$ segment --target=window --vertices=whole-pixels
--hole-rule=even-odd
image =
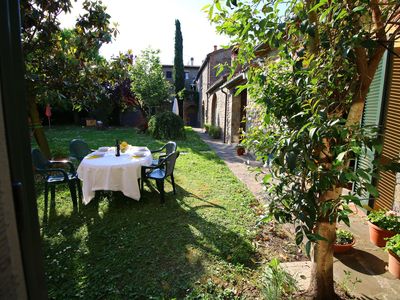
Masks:
[[[170,71],[166,71],[166,77],[167,79],[171,79],[172,77],[172,72]]]
[[[189,72],[185,72],[185,80],[188,80],[189,78]]]

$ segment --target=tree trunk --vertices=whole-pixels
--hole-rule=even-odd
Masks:
[[[312,299],[323,300],[335,299],[333,275],[333,245],[335,238],[336,223],[330,224],[326,217],[325,219],[317,223],[315,231],[320,235],[326,238],[328,241],[319,241],[314,245],[312,261],[311,280],[308,292]]]
[[[327,240],[321,240],[314,244],[312,258],[311,281],[308,290],[308,295],[313,299],[319,300],[326,299],[335,299],[333,272],[333,246],[336,236],[336,216],[332,217],[333,222],[329,223],[329,215],[320,216],[315,228],[314,233],[323,237]],[[340,187],[333,186],[331,190],[326,192],[319,197],[318,201],[321,203],[331,201],[336,201],[342,193],[342,188]],[[325,140],[325,146],[329,147],[329,143]],[[325,156],[325,154],[321,154],[321,156]]]
[[[29,106],[29,114],[30,116],[33,129],[34,136],[37,143],[42,153],[50,160],[51,156],[50,150],[46,136],[45,136],[43,127],[40,119],[37,105],[34,97],[30,96],[29,98],[28,96]]]

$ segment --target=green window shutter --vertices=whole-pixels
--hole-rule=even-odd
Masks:
[[[385,83],[385,78],[387,62],[388,53],[386,50],[380,62],[370,86],[368,94],[366,100],[362,119],[361,126],[378,126],[382,124],[380,118],[381,114]],[[373,167],[372,161],[373,161],[375,155],[374,151],[368,150],[365,156],[359,156],[357,163],[357,169],[362,169],[370,173]],[[365,191],[360,197],[363,205],[368,205],[369,197],[370,197],[369,193]],[[357,190],[357,185],[354,189]]]

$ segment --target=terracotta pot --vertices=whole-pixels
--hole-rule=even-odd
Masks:
[[[344,253],[349,251],[353,247],[355,243],[355,240],[354,237],[352,243],[348,244],[336,244],[336,242],[333,246],[334,253]]]
[[[400,279],[400,259],[396,254],[391,251],[388,251],[389,255],[388,262],[388,268],[389,272],[393,275],[398,279]]]
[[[246,150],[242,147],[238,147],[236,148],[237,154],[238,155],[240,155],[238,156],[244,155],[245,151]]]
[[[370,222],[368,222],[369,225],[370,241],[374,244],[379,247],[384,247],[386,244],[386,238],[389,238],[395,235],[397,233],[384,229],[383,229],[375,225]]]

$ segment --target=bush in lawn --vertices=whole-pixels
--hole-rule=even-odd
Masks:
[[[205,132],[208,133],[211,125],[209,124],[204,124]]]
[[[182,119],[177,115],[172,112],[165,112],[159,113],[151,117],[148,126],[148,130],[151,136],[158,139],[184,139],[185,137],[184,124]]]
[[[222,129],[218,126],[210,125],[209,129],[208,130],[209,135],[213,138],[215,139],[219,139],[221,136],[221,131]]]

